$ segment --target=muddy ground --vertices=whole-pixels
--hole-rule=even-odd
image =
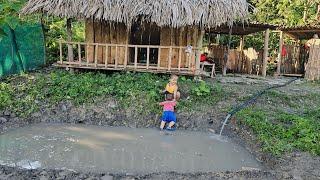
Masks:
[[[172,172],[156,174],[84,174],[80,172],[72,172],[64,170],[24,170],[15,168],[0,166],[0,179],[213,179],[320,179],[320,157],[314,157],[307,153],[295,152],[279,157],[274,157],[268,153],[262,152],[260,146],[252,133],[244,127],[240,127],[235,123],[236,119],[234,117],[226,128],[224,134],[232,138],[238,143],[246,148],[258,158],[264,166],[262,171],[250,170],[235,172],[180,174]],[[83,105],[79,107],[74,106],[71,102],[62,102],[53,107],[43,105],[39,112],[32,114],[30,118],[23,119],[15,116],[14,112],[6,111],[0,112],[0,134],[12,129],[30,124],[42,122],[59,123],[78,123],[105,126],[123,126],[135,128],[140,127],[153,127],[158,126],[159,114],[150,114],[146,116],[142,116],[132,108],[122,109],[118,106],[117,100],[111,97],[99,101],[94,104]],[[231,97],[219,102],[214,108],[208,107],[198,112],[184,112],[178,110],[179,128],[197,131],[203,131],[218,132],[226,115],[228,107],[238,104],[233,96],[247,97],[266,87],[277,84],[281,84],[290,79],[285,78],[275,79],[274,78],[266,79],[251,77],[238,76],[225,78],[219,77],[213,80],[207,81],[218,81],[222,83],[224,89],[234,92]],[[287,87],[281,88],[281,91],[288,93],[296,93],[308,91],[320,91],[317,87],[313,88],[302,86],[303,80],[298,80]],[[258,101],[256,105],[264,106],[263,102]]]

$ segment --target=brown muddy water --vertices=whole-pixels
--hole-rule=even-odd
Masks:
[[[129,173],[141,173],[164,172],[173,171],[181,173],[196,172],[209,172],[234,171],[248,169],[261,169],[261,165],[256,160],[246,149],[232,142],[230,139],[222,138],[216,135],[204,132],[199,132],[180,130],[170,133],[165,133],[155,129],[137,129],[121,127],[114,128],[93,126],[62,124],[37,124],[30,126],[16,129],[0,135],[0,164],[10,166],[31,169],[43,168],[54,169],[65,169],[77,171],[88,172]]]

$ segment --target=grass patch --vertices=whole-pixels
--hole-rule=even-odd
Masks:
[[[320,109],[311,110],[307,111],[302,115],[298,115],[290,114],[283,112],[272,112],[260,109],[252,108],[248,108],[241,111],[237,116],[241,119],[240,123],[250,127],[252,130],[258,137],[262,144],[262,149],[275,155],[279,156],[285,152],[289,152],[296,149],[309,152],[315,155],[320,155],[320,124],[319,119],[320,113]]]
[[[53,105],[62,101],[68,100],[77,105],[94,102],[105,97],[116,97],[122,107],[126,108],[137,105],[136,110],[142,113],[161,113],[161,107],[157,104],[165,98],[160,93],[168,82],[169,76],[165,75],[161,76],[147,73],[116,73],[109,75],[98,73],[87,73],[71,74],[65,71],[57,70],[47,74],[40,74],[17,76],[2,82],[0,88],[0,110],[7,108],[14,112],[19,116],[25,117],[38,110],[42,103]],[[188,96],[181,100],[178,105],[181,110],[190,110],[200,108],[199,105],[206,105],[215,103],[223,98],[225,94],[222,88],[219,84],[211,85],[205,82],[196,82],[182,76],[179,81],[179,89]]]

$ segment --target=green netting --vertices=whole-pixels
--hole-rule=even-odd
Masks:
[[[15,74],[27,71],[33,70],[45,64],[45,49],[43,32],[40,24],[36,25],[22,25],[15,28],[14,30],[8,27],[2,27],[7,35],[7,36],[3,38],[0,42],[0,77],[7,76],[5,75]]]

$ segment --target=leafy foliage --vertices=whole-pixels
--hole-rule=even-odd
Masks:
[[[6,83],[0,83],[0,109],[10,106],[12,104],[12,100],[13,96],[12,97],[13,91],[10,86]]]
[[[241,111],[238,115],[242,122],[239,123],[249,126],[258,137],[262,144],[262,148],[266,151],[278,156],[285,152],[291,151],[297,149],[304,151],[308,151],[313,154],[320,155],[320,124],[319,119],[320,109],[310,110],[312,111],[306,111],[302,116],[287,113],[279,111],[272,114],[272,112],[260,109],[252,108],[248,108]],[[270,119],[275,119],[273,121]]]
[[[141,103],[141,107],[136,109],[142,113],[154,113],[161,112],[161,108],[158,106],[158,102],[163,101],[163,97],[159,92],[164,89],[165,85],[168,81],[168,76],[159,76],[147,73],[117,73],[110,75],[99,73],[85,73],[73,74],[63,71],[54,71],[49,74],[38,74],[35,76],[30,76],[26,75],[13,78],[3,85],[1,92],[4,92],[0,98],[3,99],[0,109],[9,108],[21,116],[26,116],[38,110],[42,103],[46,103],[52,105],[56,104],[62,101],[68,100],[77,105],[96,102],[98,99],[102,99],[106,97],[112,96],[116,98],[124,108],[128,108],[134,104]],[[199,85],[195,82],[189,79],[182,77],[179,84],[187,93],[187,98],[180,101],[179,106],[183,109],[194,108],[200,104],[214,103],[221,98],[224,93],[221,87],[212,87],[208,84],[204,82],[200,84],[200,89],[201,95],[193,92]],[[24,79],[19,81],[18,85],[15,84],[18,79]]]
[[[316,23],[318,18],[319,14],[317,14],[317,8],[320,2],[319,0],[262,0],[251,0],[250,2],[256,7],[256,11],[252,17],[260,22],[277,24],[282,25],[291,26],[307,24]]]

